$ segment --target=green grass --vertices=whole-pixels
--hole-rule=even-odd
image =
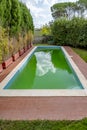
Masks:
[[[46,120],[42,121],[38,120],[34,121],[10,121],[0,120],[0,130],[87,130],[87,118],[77,121],[44,121]]]
[[[38,43],[40,44],[34,44],[34,46],[50,46],[46,43],[42,44]]]
[[[84,61],[87,62],[87,50],[75,48],[72,48]]]

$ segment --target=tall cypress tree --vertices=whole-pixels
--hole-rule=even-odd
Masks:
[[[7,28],[9,27],[10,29],[11,19],[11,0],[7,0],[9,1],[6,0],[6,1],[5,5],[6,4],[4,12],[4,27]]]
[[[6,6],[6,0],[0,0],[0,25],[3,26],[4,24],[4,14]]]
[[[4,28],[6,28],[8,34],[10,37],[10,33],[11,21],[11,0],[6,1],[8,0],[6,0],[5,3],[4,16],[3,14],[4,19],[3,24]]]
[[[20,3],[21,11],[21,29],[23,34],[27,33],[29,30],[32,30],[33,32],[34,28],[33,21],[30,11],[27,7],[25,7],[27,6],[22,3]]]
[[[15,35],[19,33],[20,29],[20,21],[21,23],[20,19],[21,21],[20,12],[20,8],[19,1],[17,0],[11,0],[11,35]]]

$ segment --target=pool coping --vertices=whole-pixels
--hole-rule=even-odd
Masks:
[[[36,89],[32,90],[23,90],[25,89],[21,90],[7,90],[3,89],[6,84],[7,84],[8,80],[10,80],[13,76],[18,70],[18,68],[20,68],[29,57],[35,50],[37,47],[34,47],[28,55],[15,67],[12,71],[0,84],[0,96],[32,96],[30,97],[35,96],[87,96],[87,81],[86,79],[77,66],[74,62],[71,57],[66,51],[64,48],[65,47],[61,47],[66,56],[72,67],[76,73],[79,79],[84,87],[84,89],[73,90],[69,89],[70,90],[60,89],[51,89],[53,90],[48,89],[40,90],[41,89],[35,90]]]

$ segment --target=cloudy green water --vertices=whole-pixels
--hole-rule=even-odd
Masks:
[[[61,49],[49,49],[45,50],[40,50],[34,53],[34,54],[24,68],[20,70],[13,80],[8,86],[8,89],[82,89],[82,87],[79,81],[73,73],[71,69],[66,61],[66,59],[63,54]]]

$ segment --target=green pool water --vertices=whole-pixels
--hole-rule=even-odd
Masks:
[[[30,59],[24,67],[18,71],[18,73],[14,76],[13,80],[9,83],[7,88],[10,89],[82,89],[82,84],[81,86],[80,82],[73,71],[69,65],[69,64],[66,59],[64,54],[61,49],[37,49],[31,57]]]

